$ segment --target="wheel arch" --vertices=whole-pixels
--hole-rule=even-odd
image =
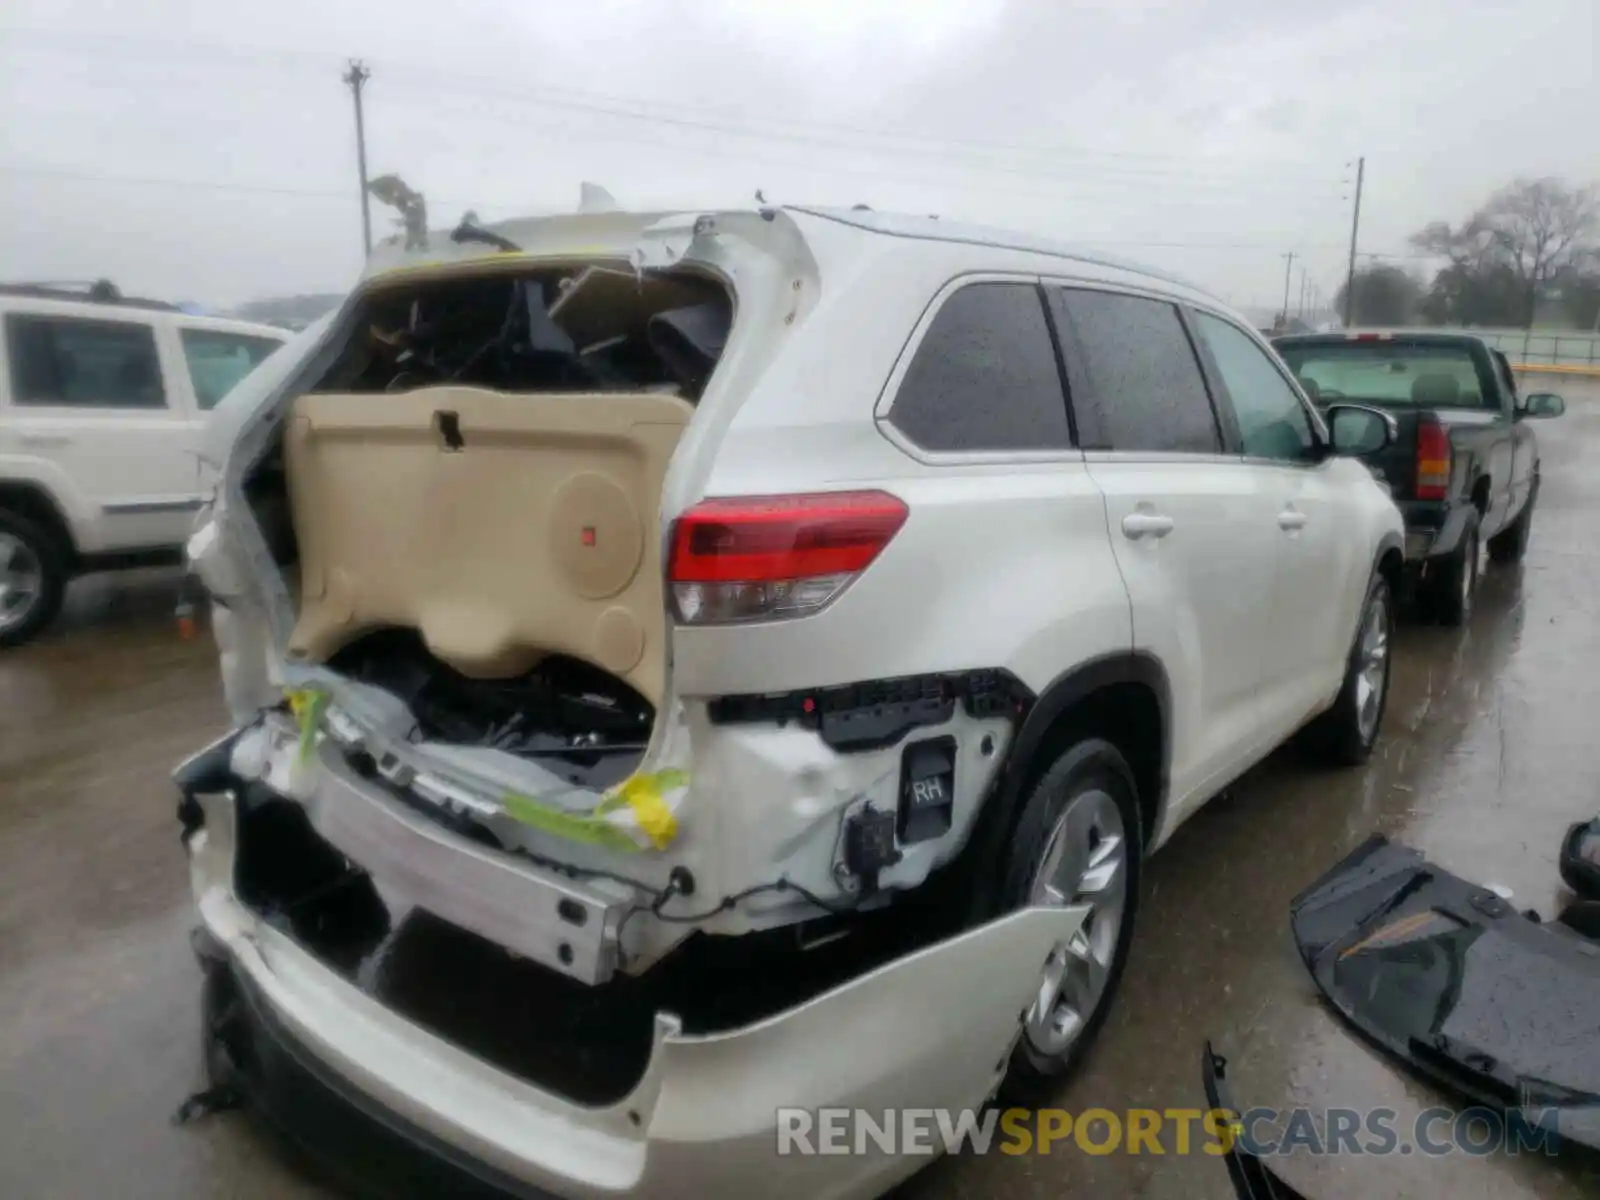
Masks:
[[[41,485],[32,481],[0,480],[0,509],[6,509],[30,521],[55,537],[69,562],[76,559],[78,551],[69,520],[53,495]]]
[[[1492,482],[1488,473],[1480,470],[1469,489],[1469,500],[1477,510],[1481,520],[1487,516],[1492,494]]]
[[[1385,533],[1381,539],[1374,556],[1374,573],[1381,575],[1388,584],[1392,595],[1400,597],[1404,576],[1404,540],[1402,535],[1392,530]]]
[[[979,874],[971,881],[986,910],[996,882],[994,869],[1006,846],[1029,787],[1071,741],[1086,736],[1102,737],[1116,745],[1130,766],[1138,792],[1143,852],[1148,853],[1165,820],[1172,740],[1172,705],[1170,681],[1161,662],[1149,654],[1131,651],[1102,656],[1073,668],[1054,679],[1030,705],[985,804],[966,857]]]

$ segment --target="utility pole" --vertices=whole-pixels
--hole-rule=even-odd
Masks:
[[[1356,184],[1350,241],[1344,319],[1344,323],[1347,328],[1353,326],[1354,297],[1354,281],[1360,213],[1364,178],[1364,156],[1358,159],[1358,170]]]
[[[1298,302],[1297,315],[1303,320],[1305,316],[1308,296],[1308,282],[1306,268],[1302,265],[1300,276],[1300,284],[1298,294]]]
[[[1282,256],[1286,259],[1285,281],[1283,298],[1282,315],[1283,324],[1286,329],[1289,317],[1289,301],[1293,261],[1298,254],[1291,251]]]
[[[364,85],[370,77],[370,71],[358,60],[350,60],[348,70],[342,78],[344,83],[350,87],[353,96],[356,132],[364,246],[365,255],[371,256],[371,232],[362,93]]]

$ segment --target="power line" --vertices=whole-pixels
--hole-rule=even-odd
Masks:
[[[224,182],[165,176],[128,175],[91,170],[23,165],[0,165],[0,175],[48,178],[99,184],[158,187],[244,194],[256,194],[319,199],[344,199],[348,194],[342,190],[286,187],[261,183]],[[1183,250],[1274,250],[1282,241],[1178,241],[1162,238],[1097,240],[1076,237],[1069,239],[1075,244],[1100,248],[1128,247]],[[433,203],[485,212],[527,213],[527,201],[487,202],[481,199],[429,195]],[[1321,248],[1336,248],[1343,243],[1321,243]],[[898,180],[884,180],[880,182],[894,183]]]
[[[636,113],[555,99],[533,99],[503,90],[476,86],[461,86],[462,94],[490,96],[522,105],[700,132],[709,132],[750,140],[787,143],[864,155],[898,157],[950,169],[975,170],[1042,181],[1056,181],[1078,185],[1093,184],[1150,190],[1165,186],[1173,191],[1225,191],[1233,202],[1242,194],[1312,197],[1332,202],[1335,198],[1335,181],[1324,181],[1297,188],[1292,181],[1251,182],[1219,176],[1194,175],[1177,172],[1091,165],[1063,170],[956,159],[949,153],[863,145],[770,132],[763,129],[675,119],[655,114]],[[549,131],[549,121],[534,122],[514,115],[474,108],[468,119],[474,123],[488,121]],[[602,131],[586,130],[567,140],[640,140]],[[401,93],[391,101],[402,105],[423,103],[413,94]],[[430,96],[425,107],[436,116],[440,110],[436,93]],[[730,154],[728,146],[702,147],[723,158]],[[659,138],[649,138],[644,144],[664,149]],[[671,150],[691,149],[682,143],[673,143]],[[814,161],[805,164],[814,168],[822,164]],[[873,172],[882,173],[881,162]]]
[[[1207,202],[1233,207],[1251,195],[1244,184],[1222,180],[1195,179],[1180,187],[1161,189],[1147,180],[1126,180],[1112,176],[1104,178],[1082,171],[1070,175],[1026,169],[1001,168],[1001,172],[1035,178],[1049,190],[1021,188],[983,181],[969,173],[960,178],[899,175],[898,179],[887,178],[881,163],[865,169],[836,161],[796,160],[765,150],[740,150],[740,161],[762,162],[779,166],[857,175],[879,183],[902,183],[1057,200],[1065,198],[1124,205],[1129,191],[1171,198],[1171,202],[1188,208]],[[576,130],[501,113],[489,115],[474,109],[471,122],[495,121],[519,128],[536,128],[542,138],[580,143],[615,142],[664,149],[658,138],[612,130]],[[672,143],[671,152],[713,157],[725,163],[730,155],[726,147]],[[1319,207],[1334,203],[1336,198],[1329,193],[1293,197],[1302,206]],[[873,154],[878,151],[865,146],[842,146],[852,153]],[[964,171],[966,165],[943,160],[938,165]],[[1070,190],[1048,186],[1057,179],[1072,186]],[[387,103],[408,103],[407,96],[389,97]],[[438,102],[429,102],[428,110],[437,116]],[[1208,191],[1221,194],[1212,199],[1203,195]],[[1271,197],[1259,197],[1262,203],[1272,203]],[[759,136],[752,131],[743,131],[744,136]]]
[[[1276,184],[1343,185],[1345,180],[1328,176],[1296,178],[1284,174],[1283,165],[1304,170],[1305,163],[1282,164],[1267,160],[1243,160],[1236,167],[1215,158],[965,139],[794,118],[764,125],[675,116],[659,110],[672,108],[702,114],[719,112],[715,108],[610,93],[497,86],[478,75],[466,75],[406,61],[372,60],[389,68],[453,82],[457,91],[510,98],[529,104],[704,131],[890,153],[933,154],[961,148],[989,153],[1015,153],[1047,156],[1055,160],[1078,157],[1133,164],[1125,167],[1101,167],[1133,176],[1182,176],[1200,168],[1228,173],[1254,169],[1271,173],[1263,179]],[[0,27],[0,32],[66,40],[68,50],[81,51],[84,43],[98,42],[170,51],[205,52],[207,66],[218,53],[248,60],[270,58],[322,63],[339,57],[333,53],[278,49],[250,50],[225,44],[150,38],[120,33],[62,33],[17,27]],[[851,146],[847,143],[785,131],[810,128],[872,139],[922,142],[924,147]],[[1142,166],[1138,163],[1171,163],[1173,167]]]
[[[464,79],[453,86],[463,94],[488,96],[548,108],[741,137],[775,139],[818,148],[848,149],[865,153],[917,156],[948,155],[951,146],[974,149],[989,153],[1019,150],[1015,145],[975,143],[956,139],[940,139],[940,144],[922,148],[861,145],[756,126],[677,117],[661,113],[609,106],[521,89],[492,86]],[[1186,182],[1238,187],[1244,181],[1157,167],[1084,165],[1068,171],[1048,171],[1033,167],[1015,167],[989,163],[987,169],[1041,178],[1079,179],[1087,169],[1111,178],[1142,182],[1154,179],[1181,178]],[[1279,173],[1266,182],[1275,187],[1300,183],[1330,189],[1344,184],[1342,179],[1329,177],[1301,180],[1287,179]],[[424,69],[408,68],[418,74],[452,80],[462,78]],[[1024,152],[1056,156],[1056,152],[1041,148],[1027,148]],[[856,133],[883,138],[881,133],[855,129]]]
[[[299,198],[348,200],[348,190],[296,188],[268,184],[225,182],[159,176],[137,176],[67,168],[0,165],[0,175],[48,178],[90,183],[167,188],[241,194],[256,194]],[[494,204],[481,201],[446,196],[437,198],[440,203],[479,210],[517,210],[516,204]]]
[[[989,182],[971,173],[943,178],[906,174],[898,169],[890,176],[882,163],[864,167],[831,160],[825,163],[787,158],[764,148],[739,151],[739,164],[756,163],[843,175],[854,175],[884,186],[907,185],[993,193],[1059,201],[1066,199],[1126,206],[1130,190],[1145,196],[1159,195],[1189,210],[1207,203],[1236,208],[1242,198],[1238,186],[1226,186],[1224,194],[1208,198],[1176,193],[1179,189],[1158,189],[1146,182],[1137,184],[1109,179],[1059,177],[1073,188],[1051,187],[1052,176],[1031,172],[1044,187],[1028,188]],[[488,114],[475,109],[469,119],[477,125],[489,120],[516,128],[535,129],[539,138],[587,145],[596,142],[642,145],[659,151],[665,148],[659,138],[614,130],[598,131],[542,122],[505,114]],[[719,146],[676,143],[669,147],[672,153],[711,157],[726,165],[729,159],[729,149]],[[1301,199],[1300,204],[1308,206],[1332,204],[1333,195]],[[1114,189],[1113,194],[1081,190],[1098,185]],[[430,102],[429,111],[438,113],[438,104]]]
[[[232,183],[170,177],[134,176],[94,171],[46,167],[0,165],[0,175],[50,178],[99,184],[157,187],[242,194],[255,194],[344,201],[348,196],[345,190],[292,188],[266,184]],[[1071,238],[1072,244],[1095,249],[1133,248],[1199,251],[1275,250],[1280,243],[1265,241],[1184,241],[1120,238],[1103,239]],[[445,196],[436,198],[438,203],[480,211],[519,211],[519,205],[509,202],[490,202]],[[1343,243],[1323,243],[1320,248],[1335,248]]]

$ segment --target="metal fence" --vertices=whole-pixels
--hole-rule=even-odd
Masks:
[[[1518,331],[1485,333],[1486,339],[1514,362],[1530,366],[1540,365],[1600,368],[1600,334],[1576,332],[1557,333]]]
[[[1413,327],[1393,332],[1469,333],[1480,337],[1505,354],[1515,367],[1534,371],[1600,377],[1600,332],[1533,330],[1498,328],[1465,328]]]

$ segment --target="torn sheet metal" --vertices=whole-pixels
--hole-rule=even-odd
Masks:
[[[679,812],[689,791],[690,773],[684,768],[671,766],[633,773],[601,794],[597,803],[589,808],[571,808],[570,800],[589,794],[584,789],[568,788],[549,795],[527,795],[509,791],[500,797],[500,813],[519,823],[560,838],[628,853],[667,849],[679,834]],[[308,785],[304,773],[315,768],[317,748],[326,735],[324,725],[338,714],[328,693],[314,687],[290,688],[285,696],[296,725],[298,746],[293,779],[270,779],[284,795],[301,796]]]
[[[1291,924],[1299,951],[1322,994],[1357,1031],[1437,1084],[1555,1131],[1562,1140],[1600,1148],[1600,1004],[1600,946],[1564,924],[1543,925],[1490,890],[1453,875],[1410,848],[1375,835],[1294,899]]]

